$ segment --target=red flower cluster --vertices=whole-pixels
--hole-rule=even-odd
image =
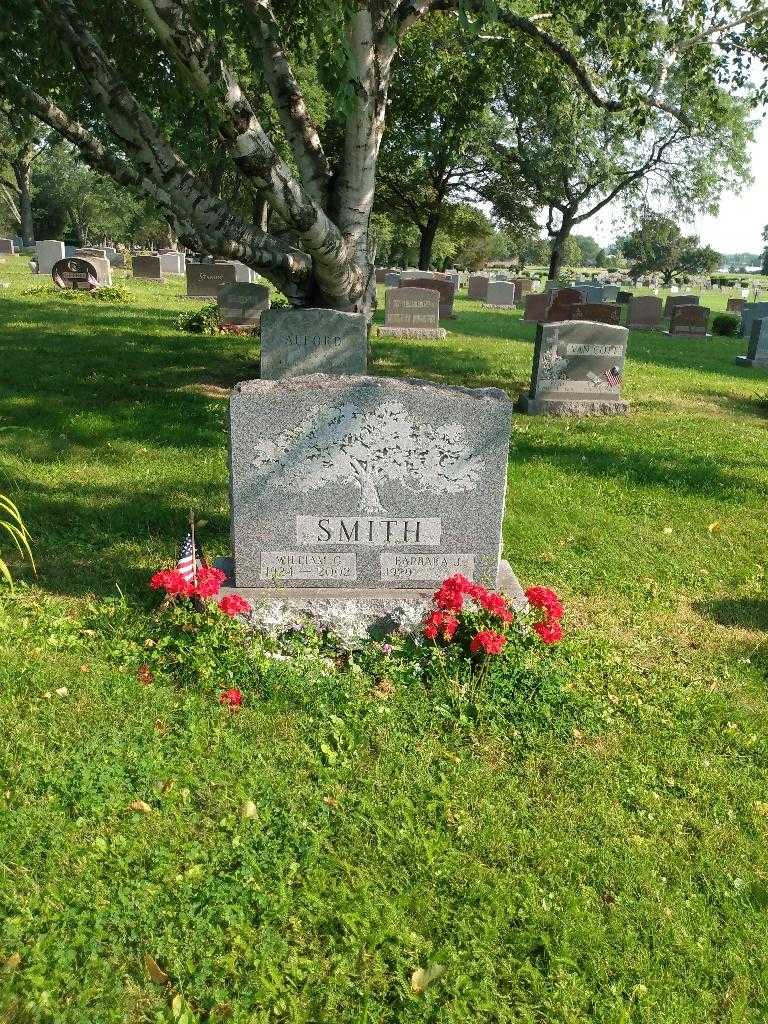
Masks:
[[[481,652],[488,654],[499,654],[506,643],[506,637],[502,634],[488,629],[477,632],[470,641],[470,652],[474,654]]]
[[[223,705],[228,707],[232,710],[237,710],[242,705],[243,695],[239,689],[233,688],[223,692],[220,697],[220,701]]]
[[[435,640],[440,637],[447,641],[452,640],[458,627],[459,623],[457,618],[449,612],[439,611],[435,611],[428,615],[424,625],[424,635],[429,639]]]
[[[222,583],[226,580],[226,574],[221,570],[212,566],[202,566],[198,569],[196,586],[192,581],[187,581],[177,569],[170,569],[157,572],[151,578],[150,587],[155,590],[164,589],[169,596],[180,596],[206,598],[213,598],[218,594]]]
[[[249,612],[252,610],[249,602],[237,594],[229,594],[222,598],[218,603],[219,609],[225,614],[232,617]]]
[[[564,613],[564,609],[557,594],[549,588],[540,586],[528,588],[525,593],[530,604],[544,613],[545,618],[533,625],[533,629],[545,645],[551,645],[559,642],[563,636],[563,630],[560,621]]]
[[[438,608],[447,611],[458,612],[462,610],[466,599],[471,600],[504,622],[512,622],[514,617],[508,606],[507,600],[500,594],[489,590],[480,584],[475,583],[469,580],[461,574],[457,574],[445,580],[433,597]]]

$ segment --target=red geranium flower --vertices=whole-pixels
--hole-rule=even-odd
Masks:
[[[220,697],[220,702],[231,709],[236,710],[241,706],[243,698],[242,692],[239,689],[233,688],[222,693]]]
[[[507,641],[504,635],[491,630],[482,630],[477,633],[470,642],[470,650],[473,654],[482,651],[487,654],[499,654]]]
[[[455,616],[449,613],[441,611],[435,611],[430,614],[425,621],[424,630],[424,635],[429,639],[435,640],[440,636],[449,642],[454,636],[459,624]]]
[[[544,644],[551,645],[557,643],[563,638],[563,630],[560,622],[553,618],[546,620],[546,621],[534,624],[533,629],[538,635]]]
[[[198,570],[197,577],[197,584],[193,593],[202,598],[211,598],[216,596],[219,592],[221,585],[226,579],[226,573],[216,567],[210,566],[203,566]]]
[[[547,613],[548,618],[557,620],[561,619],[564,613],[563,607],[557,594],[551,588],[540,586],[535,586],[526,590],[525,594],[530,604],[543,610]]]
[[[484,608],[503,622],[508,623],[513,621],[514,616],[509,609],[507,601],[501,594],[486,591],[479,599]]]
[[[218,603],[219,609],[225,614],[232,617],[252,611],[250,603],[237,594],[229,594],[222,598]]]
[[[150,587],[153,589],[165,589],[166,593],[171,596],[189,596],[193,591],[193,587],[181,574],[177,569],[169,569],[157,572],[153,575],[150,581]]]

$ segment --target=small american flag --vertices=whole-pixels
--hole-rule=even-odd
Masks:
[[[191,532],[188,532],[179,549],[178,559],[176,568],[183,578],[189,582],[194,580],[198,568],[205,564],[201,547],[197,541],[193,541]]]
[[[621,381],[621,377],[619,369],[617,366],[613,366],[613,367],[605,371],[604,376],[610,386],[615,388],[619,387]]]

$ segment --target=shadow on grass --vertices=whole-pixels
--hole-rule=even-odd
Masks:
[[[768,632],[768,598],[743,598],[727,598],[697,602],[693,607],[701,615],[712,620],[721,625],[738,627],[750,630],[759,630]]]

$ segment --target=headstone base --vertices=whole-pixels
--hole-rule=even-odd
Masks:
[[[752,359],[746,356],[737,356],[735,360],[735,365],[744,366],[752,368],[768,368],[768,357],[759,357]]]
[[[483,309],[506,309],[510,310],[516,308],[521,308],[512,303],[501,304],[487,303],[483,303]]]
[[[668,331],[662,332],[665,336],[677,338],[711,338],[713,334],[689,333],[676,332]]]
[[[545,415],[563,417],[575,417],[613,415],[626,415],[629,411],[630,405],[626,400],[609,398],[579,399],[563,397],[559,398],[543,398],[533,399],[526,395],[521,395],[519,401],[519,411],[529,415]]]
[[[406,634],[418,632],[425,616],[433,608],[432,599],[439,583],[427,588],[406,590],[402,589],[306,588],[239,588],[233,585],[221,587],[221,595],[238,594],[252,604],[252,612],[240,618],[252,628],[261,632],[280,633],[291,629],[295,624],[308,621],[319,629],[328,630],[345,639],[360,639],[382,637],[395,632]],[[501,560],[495,588],[504,593],[515,610],[522,610],[528,605],[523,589],[508,562]],[[233,577],[232,559],[217,559],[215,565]]]
[[[379,337],[398,337],[418,339],[421,338],[442,340],[447,337],[447,332],[445,328],[395,327],[391,326],[379,325],[377,335]]]

